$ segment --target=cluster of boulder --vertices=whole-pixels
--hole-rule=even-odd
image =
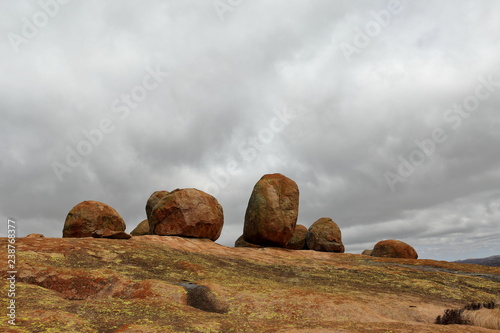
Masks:
[[[200,190],[188,188],[189,189],[177,189],[171,192],[165,191],[157,191],[152,194],[146,203],[146,211],[147,219],[143,221],[129,234],[125,233],[126,226],[124,220],[116,210],[106,204],[95,201],[85,201],[73,207],[67,216],[63,230],[63,237],[81,237],[114,238],[125,239],[133,236],[151,234],[167,236],[177,236],[207,238],[214,241],[219,238],[224,222],[222,207],[214,197]]]
[[[235,243],[235,247],[259,247],[272,246],[298,250],[307,249],[322,251],[344,253],[344,248],[341,238],[341,232],[337,224],[330,218],[321,218],[312,224],[309,229],[302,225],[297,225],[299,201],[299,190],[297,184],[292,180],[281,174],[269,174],[263,176],[254,187],[246,210],[243,235],[239,237]]]
[[[224,222],[223,210],[216,198],[202,191],[192,188],[170,191],[156,191],[148,199],[145,207],[147,219],[143,220],[130,234],[125,232],[126,224],[118,212],[110,206],[98,201],[84,201],[73,207],[66,218],[63,230],[63,237],[85,237],[127,239],[133,236],[148,235],[176,236],[206,238],[215,241],[220,237]],[[245,215],[243,235],[235,241],[235,247],[280,247],[296,250],[308,249],[312,250],[341,253],[345,251],[339,226],[331,218],[325,217],[318,219],[308,228],[297,223],[299,203],[299,189],[294,181],[281,174],[265,174],[255,185],[251,194]],[[418,258],[415,250],[407,244],[399,241],[390,240],[377,243],[369,255],[383,257]]]

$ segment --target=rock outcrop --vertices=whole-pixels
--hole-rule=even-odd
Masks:
[[[71,209],[66,218],[63,230],[63,237],[91,237],[93,233],[100,229],[103,232],[124,232],[126,228],[124,220],[116,210],[108,205],[97,201],[85,201],[78,204]]]
[[[134,236],[148,235],[150,232],[149,228],[149,224],[148,219],[146,219],[144,220],[138,224],[134,230],[132,230],[131,235]]]
[[[472,326],[434,324],[435,319],[447,309],[460,308],[466,303],[494,301],[500,294],[500,268],[441,261],[379,258],[346,253],[341,254],[313,251],[294,251],[281,248],[235,248],[222,246],[207,239],[147,235],[119,241],[89,238],[20,238],[16,244],[16,252],[19,259],[16,263],[16,326],[0,320],[0,332],[24,333],[31,332],[76,332],[80,333],[121,332],[273,332],[281,333],[332,332],[393,332],[480,333],[488,330]],[[0,248],[7,249],[8,238],[0,237]],[[6,291],[1,300],[8,306],[8,297]],[[4,274],[8,270],[6,259],[3,265]]]
[[[377,243],[372,251],[371,256],[375,257],[396,258],[417,259],[418,255],[414,248],[408,244],[404,242],[397,240],[384,240]]]
[[[280,174],[269,174],[263,176],[256,184],[253,190],[246,210],[243,235],[245,240],[254,244],[266,246],[285,246],[289,241],[293,235],[295,228],[298,215],[299,199],[299,190],[297,184],[292,180]]]
[[[205,238],[215,241],[219,238],[224,222],[223,211],[222,207],[214,197],[202,191],[190,188],[192,189],[177,189],[161,197],[161,198],[152,209],[149,220],[150,234]]]
[[[308,230],[306,238],[307,247],[312,250],[330,252],[344,253],[345,249],[342,240],[340,228],[338,226],[331,218],[325,218],[321,218],[314,222]]]
[[[307,227],[303,225],[296,225],[296,227],[293,236],[285,246],[285,248],[289,249],[298,250],[307,249],[306,242],[306,238],[308,231]]]

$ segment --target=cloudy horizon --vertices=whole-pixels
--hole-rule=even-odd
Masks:
[[[61,238],[66,215],[73,206],[85,200],[97,200],[112,206],[123,216],[129,233],[145,216],[145,202],[154,191],[194,187],[214,195],[224,208],[225,224],[218,243],[229,247],[242,234],[245,210],[254,185],[264,174],[281,173],[297,182],[300,192],[299,223],[308,227],[320,217],[331,217],[340,227],[347,253],[360,253],[382,239],[398,239],[413,245],[421,258],[452,260],[500,255],[500,26],[500,3],[493,1],[443,1],[431,4],[414,1],[228,1],[150,1],[147,5],[134,1],[43,0],[2,3],[0,91],[1,129],[1,210],[3,218],[16,218],[19,238],[34,232]],[[6,226],[0,236],[7,236]]]

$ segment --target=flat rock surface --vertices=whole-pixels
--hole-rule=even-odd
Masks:
[[[297,251],[278,248],[232,248],[219,245],[209,240],[168,236],[146,235],[129,239],[67,238],[17,239],[17,327],[9,326],[5,320],[0,322],[1,332],[256,332],[496,332],[483,328],[453,325],[445,326],[433,324],[435,318],[449,308],[458,308],[470,302],[494,301],[500,294],[500,268],[426,260],[377,258],[354,254],[321,252],[306,250]],[[207,287],[214,302],[226,305],[223,313],[204,311],[189,305],[185,284]],[[0,238],[0,247],[6,248],[8,238]],[[2,304],[8,304],[7,293],[1,293]],[[4,260],[0,266],[6,276],[7,266]]]

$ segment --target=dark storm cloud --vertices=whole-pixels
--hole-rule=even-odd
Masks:
[[[414,1],[309,1],[235,2],[223,12],[214,2],[176,1],[141,3],[130,1],[45,1],[2,4],[0,101],[2,215],[19,219],[20,235],[36,232],[59,238],[66,214],[72,206],[84,200],[100,200],[116,208],[125,218],[129,231],[145,217],[144,204],[154,190],[196,187],[216,195],[224,208],[226,224],[219,242],[230,246],[243,230],[244,211],[254,184],[264,173],[281,172],[297,182],[301,191],[299,223],[308,226],[322,216],[332,217],[343,230],[347,252],[359,252],[385,238],[398,238],[415,246],[423,258],[454,258],[499,254],[500,155],[497,148],[500,141],[500,84],[498,3],[491,1],[445,1],[431,5]],[[67,164],[68,153],[81,147],[92,150],[85,156],[73,157],[74,167]],[[58,176],[54,169],[55,161],[70,168]],[[36,18],[40,20],[34,32],[24,25]],[[52,14],[43,22],[45,4],[51,4]],[[440,128],[443,139],[430,146]],[[25,38],[21,43],[13,43],[12,34]],[[474,111],[458,110],[454,105],[466,105]]]

